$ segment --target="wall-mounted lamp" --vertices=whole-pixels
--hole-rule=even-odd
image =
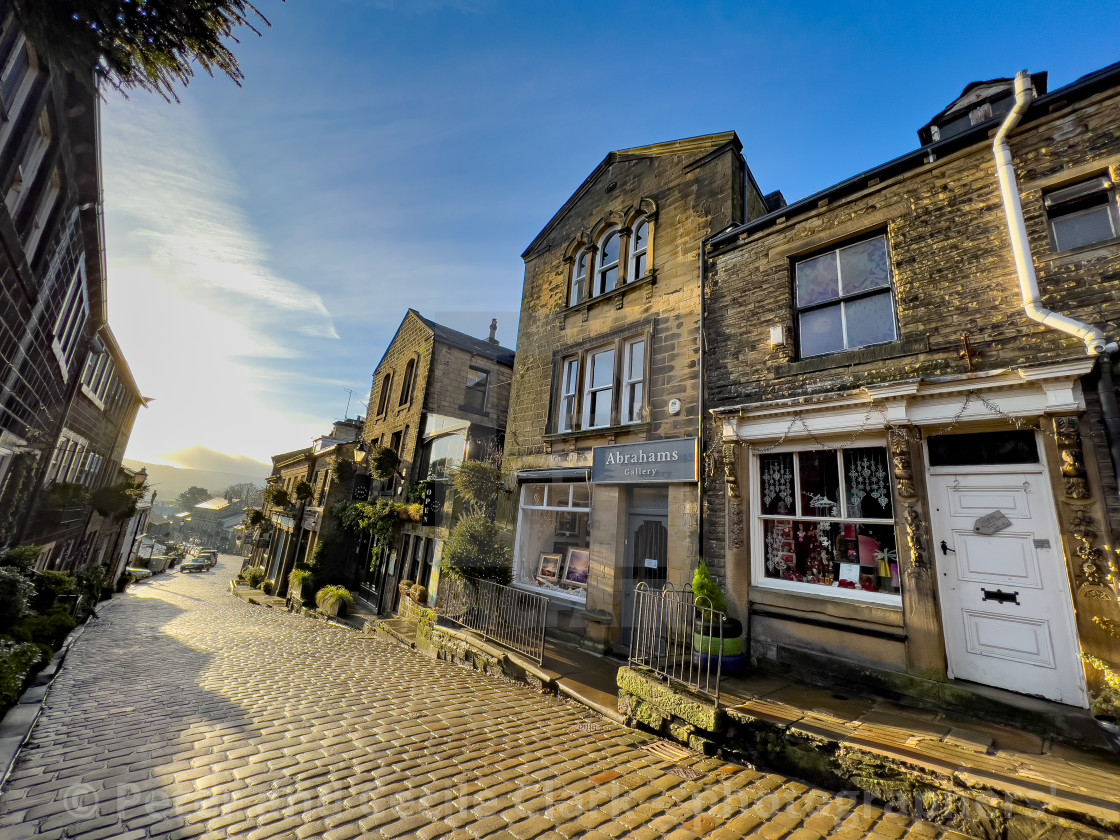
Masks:
[[[361,465],[365,460],[368,454],[364,440],[359,440],[353,454],[353,459],[356,464]]]

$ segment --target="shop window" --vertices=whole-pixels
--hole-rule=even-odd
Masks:
[[[754,490],[758,529],[756,578],[767,585],[816,592],[831,592],[845,597],[884,601],[897,603],[901,587],[895,532],[889,460],[885,447],[866,447],[841,450],[809,450],[758,455]]]
[[[590,569],[590,521],[591,485],[584,483],[557,483],[553,484],[525,484],[521,489],[515,557],[515,583],[567,596],[580,601],[584,600]]]
[[[881,235],[839,247],[795,263],[795,289],[800,355],[804,358],[893,341],[897,338],[896,322],[886,238]]]
[[[477,413],[483,413],[485,409],[488,381],[488,372],[474,368],[469,368],[468,373],[463,409]]]
[[[1113,240],[1120,236],[1120,223],[1114,186],[1110,178],[1101,176],[1048,193],[1043,197],[1051,236],[1054,248],[1060,251],[1071,250]]]
[[[418,476],[427,480],[437,480],[448,479],[464,458],[467,444],[466,431],[461,431],[440,435],[425,441],[420,453]]]

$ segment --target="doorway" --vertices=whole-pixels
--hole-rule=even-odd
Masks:
[[[1005,442],[1016,432],[934,437],[930,439],[930,491],[935,564],[937,572],[950,677],[957,678],[1085,708],[1087,701],[1067,572],[1049,480],[1034,444],[1011,446]],[[989,456],[993,447],[1012,453],[1007,464]],[[946,457],[938,456],[940,446],[958,436],[962,443],[944,449]],[[952,463],[968,459],[979,463]]]
[[[621,624],[623,644],[628,645],[633,627],[634,593],[638,584],[643,582],[651,589],[663,589],[667,579],[668,541],[668,488],[664,486],[646,487],[631,487],[628,496],[626,542],[624,549],[622,583],[623,594]]]

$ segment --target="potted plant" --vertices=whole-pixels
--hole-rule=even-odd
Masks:
[[[693,638],[694,647],[693,658],[695,663],[703,667],[709,665],[712,656],[720,657],[720,671],[724,674],[738,673],[745,667],[747,660],[741,622],[726,615],[726,600],[721,587],[710,574],[705,562],[701,559],[695,572],[692,587],[695,603],[698,608],[695,620]]]
[[[243,572],[243,576],[246,583],[253,588],[259,588],[265,578],[265,572],[262,568],[253,566]]]
[[[271,579],[267,579],[261,583],[260,588],[263,594],[271,596],[275,589],[275,581]]]
[[[303,568],[296,568],[289,574],[289,595],[292,600],[302,600],[302,591],[303,587],[312,577],[311,571]]]
[[[353,595],[344,587],[336,585],[328,585],[320,589],[316,596],[316,604],[320,611],[329,616],[340,617],[346,615],[353,606],[354,602]]]

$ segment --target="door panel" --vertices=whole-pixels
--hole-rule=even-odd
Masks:
[[[995,535],[987,536],[968,531],[953,530],[955,536],[957,575],[961,581],[983,584],[1007,584],[1038,589],[1042,588],[1037,554],[1033,546],[1033,534],[1000,532]]]
[[[1009,467],[1007,472],[968,472],[968,467],[956,467],[953,474],[929,476],[934,532],[934,547],[950,676],[1085,707],[1086,697],[1067,574],[1052,497],[1041,467]],[[990,536],[977,530],[976,520],[999,510],[1012,524]]]

